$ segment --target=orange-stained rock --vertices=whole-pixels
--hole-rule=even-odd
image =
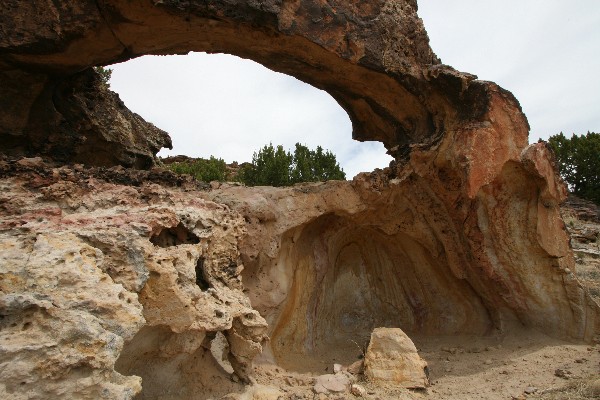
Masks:
[[[129,399],[142,389],[142,396],[159,397],[168,392],[185,399],[198,392],[215,397],[243,389],[236,377],[248,382],[252,360],[264,349],[264,357],[290,368],[302,368],[309,357],[318,358],[333,349],[336,363],[352,364],[375,327],[400,328],[412,336],[503,334],[519,329],[534,329],[556,337],[590,341],[600,334],[600,309],[573,274],[575,264],[558,208],[566,195],[545,144],[527,145],[528,124],[516,99],[502,88],[441,64],[431,49],[414,1],[278,0],[168,0],[36,1],[4,0],[0,6],[0,149],[10,157],[0,157],[0,340],[4,366],[0,371],[0,398],[23,392],[35,397],[95,398],[102,396]],[[162,170],[134,171],[124,167],[151,168],[157,150],[171,143],[166,134],[127,110],[115,94],[108,92],[90,68],[149,54],[177,54],[192,51],[232,53],[296,77],[331,94],[350,115],[355,140],[381,140],[395,160],[386,170],[360,174],[351,181],[303,184],[288,188],[207,185]],[[49,165],[37,156],[56,160],[115,168]],[[266,397],[279,396],[278,390],[263,388]],[[18,161],[10,158],[22,155],[33,157]]]
[[[526,156],[531,152],[546,156],[544,144],[536,144],[524,151],[522,158],[505,162],[498,177],[480,188],[474,199],[465,190],[467,182],[447,169],[422,176],[418,171],[432,171],[440,156],[436,151],[420,152],[407,163],[392,170],[357,176],[353,181],[304,184],[289,188],[223,186],[205,194],[208,199],[227,204],[245,217],[248,233],[239,244],[245,268],[242,274],[252,303],[270,324],[270,345],[275,360],[286,363],[290,354],[319,355],[332,347],[345,348],[349,358],[338,361],[349,364],[354,361],[355,343],[364,343],[376,326],[399,327],[411,335],[438,335],[505,333],[524,325],[557,337],[592,340],[600,331],[599,308],[573,276],[574,261],[559,213],[557,192],[548,189],[547,170],[534,169]],[[451,139],[456,154],[464,151]],[[294,366],[293,356],[288,367]]]
[[[0,38],[0,141],[2,150],[14,154],[41,154],[65,161],[83,162],[94,165],[121,165],[142,168],[151,166],[154,154],[163,146],[171,146],[164,133],[118,107],[119,100],[94,85],[94,76],[85,68],[119,62],[145,54],[179,54],[196,51],[229,53],[256,61],[273,70],[291,75],[329,93],[350,115],[355,140],[381,140],[397,160],[406,160],[410,150],[434,147],[447,132],[463,132],[460,139],[471,149],[459,163],[477,163],[491,156],[497,159],[509,157],[526,143],[527,123],[514,96],[491,83],[478,81],[474,75],[459,72],[442,64],[432,51],[414,0],[361,2],[308,0],[302,1],[176,1],[132,1],[118,0],[67,2],[41,2],[34,5],[15,0],[7,0],[0,5],[0,24],[8,34]],[[494,172],[493,163],[484,169],[479,164],[471,177],[472,195],[480,183],[489,180]]]

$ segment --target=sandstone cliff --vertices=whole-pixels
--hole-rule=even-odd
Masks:
[[[239,244],[245,267],[243,275],[252,303],[270,323],[271,347],[276,360],[291,352],[302,354],[335,344],[351,345],[351,340],[368,337],[373,328],[379,326],[400,326],[412,335],[488,334],[508,331],[523,324],[560,337],[592,338],[599,333],[598,308],[573,275],[575,266],[564,225],[560,218],[558,205],[563,197],[564,187],[557,181],[544,144],[534,144],[523,150],[519,159],[507,163],[498,176],[471,197],[447,175],[436,174],[421,162],[440,159],[437,151],[421,152],[400,170],[360,175],[351,182],[329,182],[325,184],[308,184],[287,189],[226,186],[208,193],[209,199],[226,204],[244,215],[249,233]]]
[[[431,49],[414,1],[189,1],[6,1],[0,4],[0,147],[5,155],[0,162],[0,395],[7,398],[133,398],[207,398],[244,391],[244,383],[252,382],[251,365],[258,358],[298,371],[331,349],[345,356],[353,344],[369,337],[374,327],[399,327],[415,338],[448,335],[505,335],[522,327],[573,340],[594,340],[600,332],[600,309],[574,276],[574,258],[559,211],[566,189],[557,177],[550,152],[543,143],[527,146],[528,124],[514,96],[496,85],[441,64]],[[381,140],[396,159],[388,169],[360,175],[352,181],[300,185],[283,189],[226,185],[215,188],[161,170],[133,171],[122,167],[151,168],[157,149],[170,143],[167,135],[124,108],[117,96],[104,90],[90,68],[147,54],[176,54],[190,51],[225,52],[252,59],[326,90],[348,111],[356,140]],[[45,156],[41,158],[17,158],[23,154]]]

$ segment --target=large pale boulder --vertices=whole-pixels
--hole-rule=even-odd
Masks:
[[[410,338],[399,328],[376,328],[371,335],[371,339],[364,360],[364,373],[367,379],[374,382],[379,381],[396,384],[406,388],[424,388],[428,386],[429,382],[427,367],[427,363],[420,357],[414,344]]]

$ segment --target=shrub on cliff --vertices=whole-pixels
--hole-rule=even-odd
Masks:
[[[107,89],[111,88],[110,87],[110,81],[112,74],[112,69],[106,68],[102,66],[96,66],[98,67],[94,67],[94,71],[100,76],[100,78],[102,85]]]
[[[179,174],[188,174],[193,176],[197,179],[204,182],[217,181],[225,181],[227,177],[227,166],[224,160],[213,156],[208,159],[204,159],[200,158],[196,159],[192,159],[180,162],[176,162],[166,165],[167,168]]]
[[[600,133],[589,132],[585,135],[578,136],[574,134],[570,138],[566,138],[562,132],[560,134],[554,135],[549,138],[548,142],[556,154],[560,174],[567,183],[570,191],[578,196],[600,204]]]
[[[239,180],[249,186],[263,185],[278,186],[285,186],[301,182],[311,182],[331,180],[345,180],[345,174],[339,165],[334,154],[320,146],[315,150],[311,150],[306,146],[296,143],[294,153],[286,152],[281,145],[274,147],[271,143],[254,153],[252,163],[244,166],[238,173]]]

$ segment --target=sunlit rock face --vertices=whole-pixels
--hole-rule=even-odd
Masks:
[[[527,146],[528,124],[514,96],[498,86],[440,64],[430,47],[414,1],[128,1],[28,2],[9,0],[0,3],[0,145],[0,201],[0,393],[2,398],[132,398],[190,398],[192,393],[210,398],[241,390],[250,377],[252,360],[259,356],[295,370],[311,369],[323,359],[355,358],[375,327],[400,328],[410,336],[510,333],[515,327],[536,329],[557,337],[590,340],[600,331],[599,309],[575,278],[572,252],[557,208],[566,191],[556,175],[551,155],[543,143]],[[331,94],[351,116],[354,139],[382,141],[396,160],[387,169],[357,176],[353,181],[298,185],[291,188],[247,188],[228,184],[216,189],[159,170],[133,171],[121,167],[151,168],[157,149],[170,144],[168,136],[126,109],[114,94],[107,91],[90,68],[147,54],[177,54],[191,51],[224,52],[255,60],[276,71],[290,74]],[[12,159],[23,154],[114,169],[50,165],[37,158]]]
[[[557,208],[565,190],[556,179],[545,144],[535,144],[524,149],[516,160],[507,161],[495,179],[480,187],[474,196],[469,196],[463,177],[444,173],[421,175],[419,171],[429,171],[443,156],[432,150],[412,153],[416,156],[398,169],[358,175],[353,181],[310,184],[287,189],[225,186],[208,194],[212,200],[228,204],[245,216],[248,233],[239,244],[245,267],[243,278],[253,305],[269,321],[271,342],[267,356],[292,368],[302,354],[321,356],[333,348],[344,349],[336,355],[349,364],[356,355],[356,346],[365,343],[375,327],[399,327],[413,336],[505,333],[522,326],[538,329],[557,337],[591,339],[598,333],[598,308],[573,275],[574,262]]]
[[[201,392],[214,396],[236,390],[239,385],[230,380],[232,372],[241,381],[248,380],[252,358],[262,351],[267,324],[252,307],[242,289],[237,241],[244,232],[243,220],[225,206],[199,199],[195,184],[188,187],[188,192],[151,183],[160,175],[130,173],[122,169],[102,170],[95,176],[80,168],[51,168],[38,159],[25,159],[18,162],[0,162],[1,211],[0,216],[0,353],[2,398],[131,398],[144,387],[144,397],[169,392],[178,398],[190,398],[191,394]],[[212,355],[211,346],[218,334],[227,343],[218,360]],[[187,184],[168,174],[163,179],[172,184]],[[225,359],[230,371],[221,367]]]

